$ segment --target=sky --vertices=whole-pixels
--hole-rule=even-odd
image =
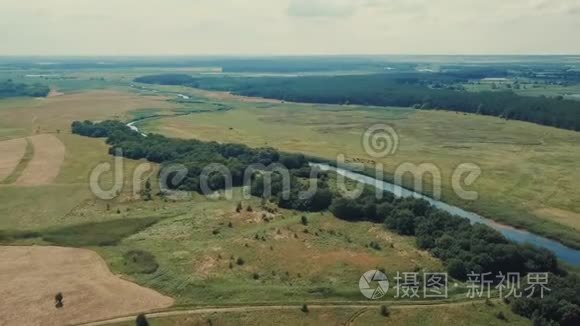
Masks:
[[[351,54],[580,54],[580,0],[0,0],[0,55],[268,55]]]

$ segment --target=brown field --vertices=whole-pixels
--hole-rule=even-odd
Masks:
[[[21,138],[20,139],[16,139],[5,141],[0,141],[0,181],[4,180],[5,178],[9,176],[16,167],[23,157],[25,152],[26,144],[25,139]]]
[[[34,136],[29,138],[34,148],[34,155],[32,159],[28,164],[26,168],[18,179],[16,180],[15,185],[23,185],[27,186],[36,185],[44,185],[51,184],[59,174],[65,155],[65,147],[59,139],[52,135],[48,134]]]
[[[168,307],[173,304],[173,300],[150,289],[144,288],[113,275],[102,258],[96,253],[90,250],[55,247],[0,247],[0,295],[3,299],[0,308],[0,316],[2,316],[2,325],[69,325],[110,318]],[[55,308],[54,297],[60,291],[64,297],[64,308]]]
[[[27,99],[3,100],[0,104],[0,129],[11,131],[3,137],[10,138],[20,137],[43,133],[53,133],[59,130],[67,133],[70,129],[70,124],[76,120],[90,120],[95,121],[107,119],[128,119],[127,112],[139,109],[148,108],[170,109],[177,105],[166,101],[166,97],[149,97],[127,92],[112,90],[98,90],[76,93],[72,93],[59,96],[33,100]]]

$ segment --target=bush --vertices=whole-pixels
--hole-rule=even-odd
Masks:
[[[245,262],[243,258],[239,257],[238,259],[237,257],[236,264],[240,266],[241,266],[245,264]]]
[[[75,247],[92,246],[111,246],[115,245],[127,236],[134,234],[151,226],[158,222],[161,219],[157,217],[148,217],[150,218],[128,219],[121,219],[96,223],[89,223],[70,226],[58,229],[53,229],[45,232],[42,237],[45,241],[59,245]]]
[[[387,306],[386,305],[382,305],[380,311],[381,315],[385,317],[386,317],[390,316],[390,312]]]
[[[151,274],[158,270],[159,265],[156,260],[154,255],[149,252],[141,250],[133,250],[126,252],[123,256],[124,260],[125,272],[132,274],[138,273],[147,274]]]
[[[303,304],[301,308],[301,311],[305,313],[309,312],[308,306],[307,304]]]
[[[369,243],[369,247],[378,251],[380,251],[382,249],[380,245],[376,242],[372,241]]]
[[[465,279],[466,275],[466,271],[464,263],[461,260],[457,259],[450,259],[447,265],[447,270],[450,276],[457,279]]]
[[[136,326],[149,326],[149,324],[147,320],[145,315],[143,314],[139,314],[136,319]]]
[[[504,313],[500,311],[501,312],[496,313],[496,317],[497,319],[506,321],[507,319],[504,314]]]

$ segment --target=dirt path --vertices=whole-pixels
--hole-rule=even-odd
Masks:
[[[53,135],[49,134],[43,134],[30,137],[30,140],[34,149],[34,156],[20,176],[14,184],[27,186],[34,185],[44,185],[52,183],[60,173],[60,169],[65,157],[65,147],[59,139]]]
[[[154,291],[122,279],[111,273],[103,259],[96,253],[91,250],[56,247],[0,247],[0,297],[2,301],[0,305],[0,326],[62,325],[77,324],[122,315],[137,314],[143,311],[166,308],[173,304],[173,300]],[[62,292],[64,296],[64,307],[56,309],[54,298],[57,292]]]
[[[204,308],[185,310],[177,310],[158,312],[148,313],[146,317],[152,319],[166,317],[215,313],[248,312],[262,311],[283,310],[298,310],[303,307],[300,305],[262,305],[260,306],[240,306],[226,307]],[[322,304],[308,305],[309,310],[336,308],[361,309],[348,320],[353,321],[361,315],[371,309],[379,309],[382,304],[386,304],[381,302],[374,304],[365,303],[353,304],[346,302],[343,304]],[[455,306],[470,305],[474,303],[482,303],[485,301],[479,300],[470,300],[468,301],[439,303],[433,302],[426,302],[419,304],[407,304],[389,305],[389,309],[415,309],[449,306]],[[124,322],[134,321],[137,316],[127,316],[106,320],[104,320],[82,324],[76,326],[98,326],[109,325]]]
[[[16,139],[0,142],[0,182],[9,176],[14,170],[22,159],[25,153],[26,145],[26,141],[24,138]]]

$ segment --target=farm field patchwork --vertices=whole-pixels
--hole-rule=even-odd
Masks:
[[[87,185],[89,173],[99,164],[114,162],[104,141],[69,134],[70,123],[75,120],[133,119],[156,117],[138,122],[139,129],[182,138],[194,138],[272,147],[332,159],[338,154],[347,154],[347,160],[372,161],[361,148],[361,133],[376,122],[393,125],[402,139],[396,155],[378,161],[391,172],[402,162],[434,162],[443,172],[443,199],[503,221],[564,236],[572,242],[580,229],[573,180],[579,177],[573,167],[579,155],[575,149],[580,138],[572,132],[486,117],[444,112],[418,112],[409,109],[295,104],[175,87],[152,86],[149,90],[122,88],[69,92],[42,100],[0,100],[0,141],[29,138],[57,140],[65,150],[58,170],[42,185],[0,184],[0,242],[21,245],[58,245],[88,248],[100,254],[112,272],[173,299],[180,309],[194,305],[312,304],[309,314],[294,310],[275,311],[213,312],[153,319],[151,325],[199,325],[212,320],[213,325],[252,324],[275,320],[282,324],[343,323],[355,316],[352,325],[382,323],[386,320],[375,309],[317,308],[316,302],[347,302],[363,300],[356,284],[361,274],[372,268],[384,269],[389,274],[399,271],[438,271],[444,268],[439,260],[416,248],[415,239],[398,235],[375,224],[344,222],[327,213],[302,213],[265,206],[258,199],[242,200],[237,188],[235,201],[216,200],[194,195],[190,201],[174,201],[156,196],[151,202],[135,198],[132,182],[133,171],[144,162],[124,159],[124,187],[117,199],[107,202],[94,197]],[[513,324],[525,324],[529,322],[510,312],[508,307],[498,302],[491,306],[480,303],[434,307],[411,306],[401,307],[387,295],[387,304],[392,307],[388,322],[397,325],[430,325],[471,322],[475,324],[504,324],[497,316],[500,311]],[[485,173],[474,186],[480,193],[480,202],[459,202],[448,187],[451,171],[459,162],[480,163]],[[152,308],[129,304],[101,318],[86,317],[85,321],[138,313]],[[110,171],[100,179],[105,188],[110,185],[115,175]],[[140,179],[142,184],[150,174],[155,189],[156,164],[150,164],[153,169]],[[451,292],[452,298],[459,299],[466,290],[461,286]],[[67,311],[62,320],[78,322],[80,317]],[[106,292],[93,296],[96,303],[108,298]],[[79,290],[63,286],[61,291],[75,295]],[[176,100],[176,94],[188,94],[189,100]],[[243,212],[235,212],[236,204],[241,201],[244,207]],[[30,165],[37,153],[34,149],[26,165]],[[377,243],[380,249],[372,248],[370,241]],[[300,223],[303,215],[308,221],[307,225]],[[77,273],[92,268],[85,265]]]

